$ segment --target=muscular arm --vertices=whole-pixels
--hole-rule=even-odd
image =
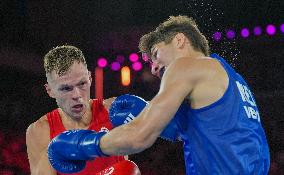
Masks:
[[[42,117],[42,118],[29,126],[27,130],[26,135],[27,152],[29,160],[31,175],[56,175],[56,171],[52,168],[48,160],[47,155],[47,147],[49,143],[50,139],[49,138],[49,127],[45,117]]]
[[[144,110],[140,113],[138,117],[131,122],[127,124],[121,126],[114,129],[101,138],[100,146],[103,152],[110,155],[115,154],[131,154],[139,152],[149,147],[153,144],[164,128],[172,118],[180,105],[186,96],[191,92],[194,83],[195,77],[185,59],[181,59],[176,61],[169,66],[162,79],[161,85],[160,89],[158,93],[150,102]]]
[[[117,97],[110,97],[112,98],[105,99],[103,102],[104,107],[108,110],[106,111],[109,111],[109,109],[112,103],[116,98]],[[128,160],[129,156],[128,158],[128,155],[124,155],[124,159],[127,160]]]

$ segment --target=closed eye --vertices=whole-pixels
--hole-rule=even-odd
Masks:
[[[59,89],[61,91],[72,91],[73,88],[68,86],[66,86]]]
[[[153,59],[151,60],[156,60],[157,58],[157,49],[156,49],[153,54]]]
[[[154,50],[150,59],[148,60],[152,60],[149,62],[153,63],[153,61],[157,60],[157,50],[158,49]]]

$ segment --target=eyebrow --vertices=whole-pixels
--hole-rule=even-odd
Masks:
[[[71,87],[74,85],[62,84],[60,86],[59,84],[59,89],[65,87]],[[83,82],[86,82],[88,80],[84,77],[77,83],[75,84],[77,85]]]
[[[79,85],[79,84],[87,81],[87,80],[83,78],[84,79],[82,79],[75,85]]]

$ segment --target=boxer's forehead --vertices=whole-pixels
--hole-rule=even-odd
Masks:
[[[52,71],[48,77],[48,82],[54,84],[58,85],[63,84],[75,84],[83,80],[83,79],[87,79],[89,75],[88,69],[87,68],[84,64],[80,63],[74,63],[69,69],[67,72],[62,75],[58,75],[55,71]]]

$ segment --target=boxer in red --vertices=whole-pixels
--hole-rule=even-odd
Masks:
[[[45,86],[48,95],[56,100],[58,108],[46,114],[28,127],[26,135],[27,151],[29,159],[31,174],[34,175],[55,175],[60,173],[55,171],[51,166],[47,158],[46,150],[51,139],[66,130],[75,129],[86,129],[96,131],[108,131],[112,129],[112,125],[109,119],[108,110],[113,98],[105,100],[95,99],[90,99],[90,88],[92,80],[90,71],[88,71],[86,62],[83,54],[81,50],[73,46],[59,46],[49,51],[44,58],[44,67],[46,72],[47,82]],[[87,162],[86,167],[76,175],[93,175],[109,166],[126,159],[122,156],[110,156]]]

